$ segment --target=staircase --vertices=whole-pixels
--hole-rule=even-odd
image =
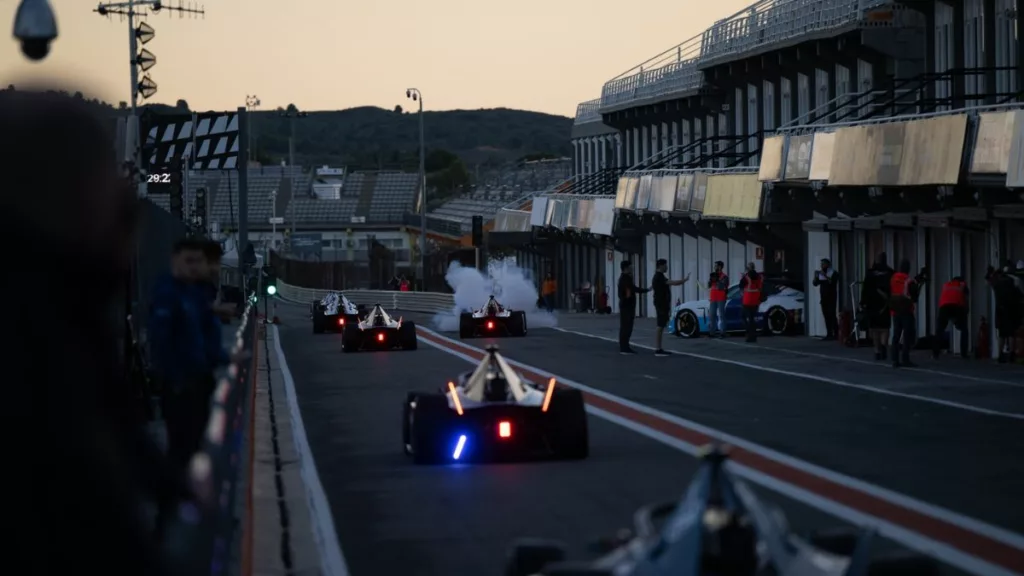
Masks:
[[[369,215],[371,204],[378,177],[377,173],[372,173],[366,175],[362,184],[356,209],[355,216],[367,218]]]

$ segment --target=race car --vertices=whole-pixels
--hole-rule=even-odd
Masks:
[[[777,279],[765,278],[762,291],[763,300],[755,320],[765,332],[777,335],[781,335],[799,332],[803,325],[804,293],[798,282],[787,279]],[[710,301],[705,299],[678,304],[674,309],[667,328],[669,332],[683,338],[692,338],[709,333],[710,317],[709,313]],[[728,289],[725,313],[725,332],[744,332],[745,328],[742,315],[742,290],[739,284],[734,284]]]
[[[461,338],[511,336],[524,337],[527,332],[527,319],[524,311],[513,311],[499,304],[492,294],[482,308],[475,310],[465,311],[460,314],[459,333]]]
[[[940,574],[938,563],[920,554],[899,552],[878,554],[873,548],[876,535],[874,529],[847,529],[816,532],[804,537],[792,534],[781,511],[761,501],[744,482],[734,477],[725,452],[718,448],[707,449],[693,480],[680,500],[643,507],[634,516],[635,528],[620,531],[615,537],[601,541],[595,546],[598,558],[585,561],[567,561],[565,547],[558,543],[541,540],[522,540],[514,544],[503,573],[509,576],[559,576],[563,575],[614,576],[696,576],[719,575],[768,576],[928,576]]]
[[[345,322],[342,334],[342,352],[354,352],[364,350],[416,350],[418,342],[415,323],[411,321],[405,321],[401,318],[395,319],[383,310],[381,304],[375,304],[371,311],[362,319],[354,322]]]
[[[489,346],[480,364],[471,372],[464,373],[437,392],[409,392],[403,407],[403,447],[416,464],[427,464],[538,459],[585,459],[589,453],[587,418],[582,393],[577,389],[556,385],[554,378],[543,384],[530,382],[511,368],[495,346]]]
[[[366,313],[365,307],[361,305],[357,306],[349,300],[340,292],[330,292],[321,299],[313,301],[311,305],[311,316],[314,334],[319,334],[328,331],[341,331],[347,323],[358,322],[359,316]]]

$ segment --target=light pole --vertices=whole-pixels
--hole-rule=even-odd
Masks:
[[[419,174],[421,230],[420,235],[420,257],[419,274],[421,289],[425,290],[426,256],[427,247],[426,234],[426,187],[425,164],[425,142],[423,112],[423,97],[421,91],[416,88],[408,88],[406,97],[418,103],[419,143]]]
[[[246,107],[249,112],[247,119],[249,135],[248,139],[249,145],[249,156],[248,160],[251,162],[255,159],[254,136],[252,128],[252,117],[254,112],[261,104],[261,103],[257,95],[247,95],[245,101]]]
[[[281,113],[281,116],[289,119],[290,125],[289,148],[289,178],[291,193],[288,207],[290,227],[290,237],[293,244],[296,232],[296,224],[294,202],[295,198],[294,177],[294,162],[295,136],[296,132],[295,125],[295,119],[307,117],[307,113],[300,111],[290,105],[288,110]]]

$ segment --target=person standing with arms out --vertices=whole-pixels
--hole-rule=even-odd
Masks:
[[[962,275],[958,275],[943,285],[939,298],[937,323],[933,341],[933,357],[938,359],[940,355],[941,343],[940,336],[951,322],[960,333],[960,356],[965,359],[969,358],[967,321],[968,313],[969,291]],[[950,342],[950,350],[952,350],[952,342]]]
[[[671,287],[681,285],[689,280],[689,274],[681,280],[669,280],[666,274],[668,266],[666,259],[659,259],[656,263],[656,270],[652,279],[651,287],[656,313],[657,328],[655,334],[656,351],[655,356],[662,357],[672,355],[663,349],[663,338],[664,330],[668,323],[671,311]]]
[[[620,302],[620,325],[619,340],[620,354],[629,355],[638,353],[630,345],[630,340],[635,322],[637,301],[636,297],[637,293],[647,293],[649,289],[636,286],[633,277],[633,267],[629,261],[623,261],[620,265],[621,274],[618,281],[618,295]]]
[[[724,338],[726,334],[725,325],[725,312],[729,282],[729,277],[724,271],[724,263],[717,260],[714,264],[714,270],[709,276],[708,284],[710,309],[709,337],[715,337]]]
[[[915,303],[921,287],[917,280],[909,276],[910,266],[909,260],[904,259],[900,261],[898,271],[892,275],[890,282],[890,305],[893,331],[892,340],[893,355],[892,364],[893,368],[917,366],[910,361],[910,350],[916,335]]]
[[[757,340],[757,333],[758,329],[756,318],[762,300],[763,278],[757,271],[754,262],[749,262],[746,272],[739,282],[742,293],[743,318],[746,331],[746,342],[754,344]]]
[[[819,287],[820,304],[826,328],[826,335],[824,340],[836,340],[838,336],[838,327],[837,310],[840,276],[832,267],[829,259],[823,257],[820,269],[816,272],[812,284]]]
[[[887,255],[883,252],[876,257],[875,262],[865,275],[862,285],[860,304],[860,323],[864,324],[868,330],[874,345],[875,353],[875,360],[887,360],[887,346],[892,320],[889,307],[891,280],[894,272],[887,264]]]
[[[541,295],[545,306],[548,311],[552,312],[554,308],[554,302],[557,289],[557,284],[551,273],[547,273],[542,284]]]

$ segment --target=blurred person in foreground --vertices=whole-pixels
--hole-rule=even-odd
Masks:
[[[8,316],[18,337],[3,348],[5,368],[10,369],[7,390],[15,395],[31,391],[33,414],[30,427],[22,430],[34,445],[31,484],[12,490],[16,498],[29,495],[31,503],[24,507],[32,518],[12,518],[17,526],[32,526],[25,551],[31,550],[32,573],[54,574],[93,571],[108,574],[163,574],[169,572],[159,555],[152,527],[143,514],[144,503],[169,496],[174,491],[161,467],[165,462],[134,416],[133,397],[119,359],[118,326],[118,297],[126,286],[134,243],[137,208],[134,191],[117,166],[111,137],[86,104],[56,93],[0,91],[0,136],[5,142],[0,169],[9,182],[0,198],[11,235],[22,242],[22,248],[8,251],[7,269],[16,270],[19,281],[2,283],[6,303],[30,296],[32,305],[9,306]],[[25,405],[13,397],[10,406]]]

